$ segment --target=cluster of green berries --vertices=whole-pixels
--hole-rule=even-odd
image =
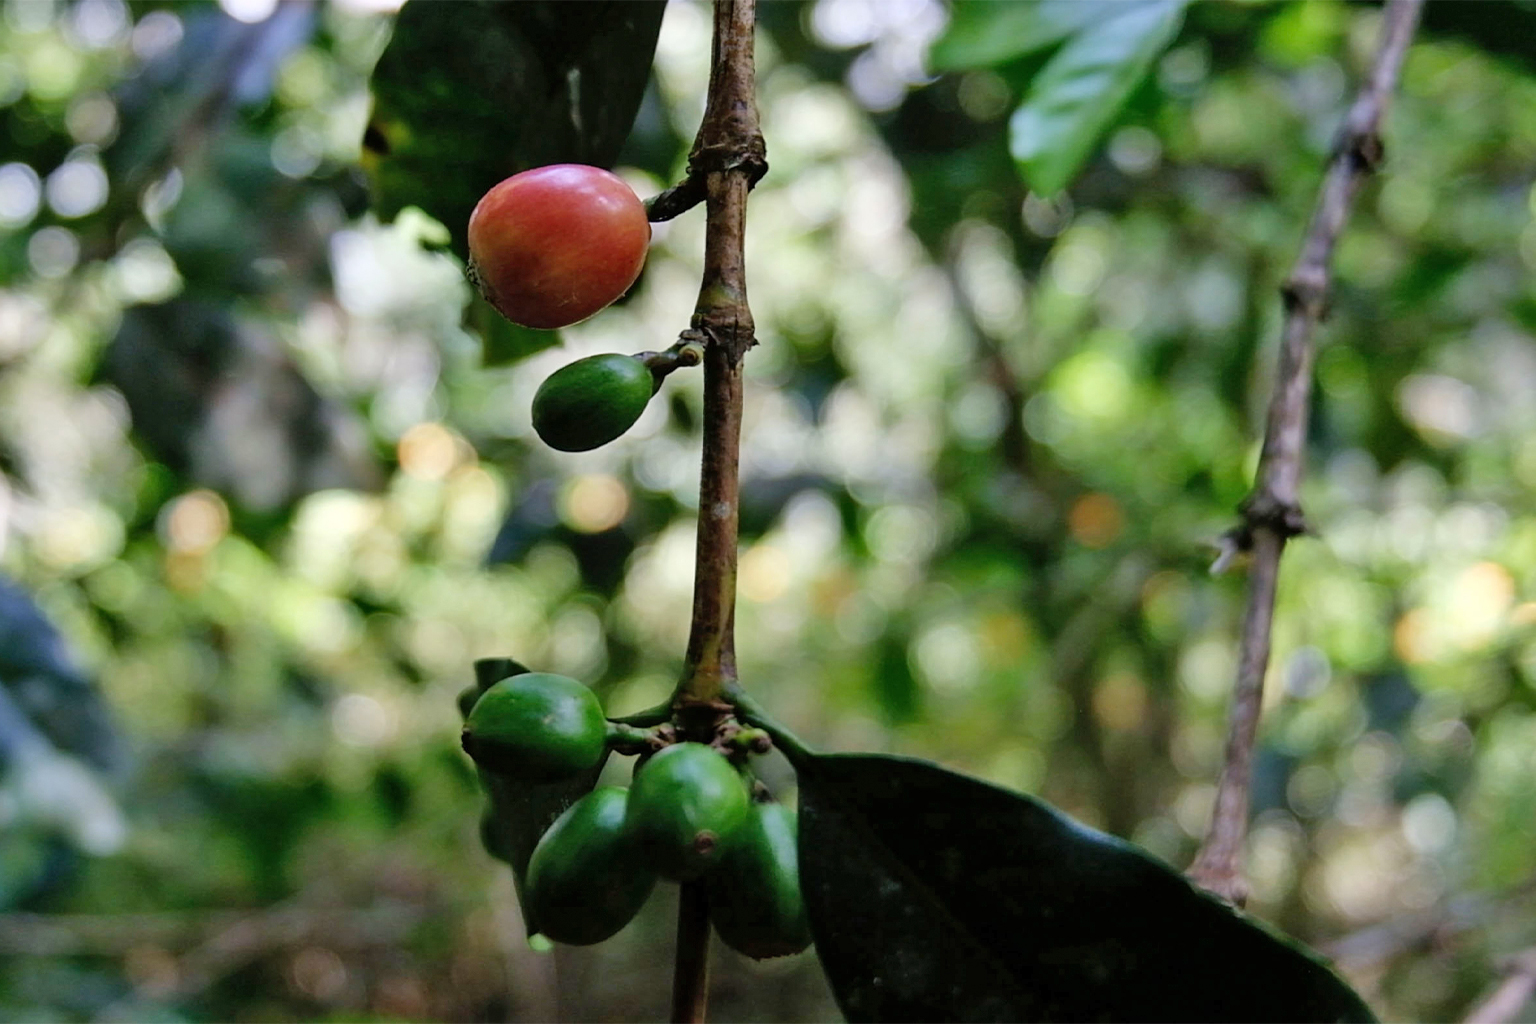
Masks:
[[[764,790],[751,782],[739,747],[730,758],[710,744],[677,741],[640,757],[630,788],[599,786],[568,808],[539,839],[528,865],[523,897],[542,934],[553,940],[582,946],[610,938],[636,915],[659,878],[680,882],[704,881],[708,888],[711,920],[724,943],[758,960],[798,952],[809,944],[810,936],[799,886],[795,812],[779,804],[753,797]],[[526,673],[502,679],[477,696],[467,690],[463,747],[483,770],[523,784],[556,782],[595,768],[611,746],[626,742],[626,729],[607,721],[592,690],[571,678],[547,673]]]
[[[598,787],[568,808],[541,836],[528,862],[523,894],[530,917],[549,939],[574,944],[594,944],[614,934],[634,917],[659,878],[708,884],[712,922],[726,944],[757,959],[804,950],[810,939],[798,882],[795,816],[788,808],[754,796],[767,792],[751,781],[744,747],[723,750],[655,732],[642,745],[631,788]],[[484,298],[512,322],[542,330],[563,327],[589,317],[625,294],[641,272],[651,234],[645,206],[622,180],[601,168],[563,163],[515,174],[487,191],[468,224],[471,278]],[[481,769],[515,785],[559,782],[597,768],[612,747],[635,753],[635,736],[605,719],[594,693],[574,679],[543,673],[522,673],[464,696],[464,747]],[[545,379],[533,399],[532,424],[544,442],[561,451],[586,451],[610,442],[631,428],[644,411],[667,370],[681,359],[611,353],[576,360]]]
[[[651,234],[645,205],[623,180],[605,169],[579,164],[555,164],[518,173],[493,186],[479,201],[469,220],[470,276],[484,298],[515,324],[543,329],[560,328],[583,320],[614,302],[632,286],[643,267]],[[594,449],[623,435],[641,415],[659,383],[641,358],[614,353],[580,359],[551,375],[540,387],[533,403],[533,424],[540,437],[554,449],[573,452]]]

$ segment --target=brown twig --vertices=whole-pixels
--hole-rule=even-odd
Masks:
[[[753,51],[755,0],[717,0],[708,104],[689,161],[690,179],[703,179],[707,213],[704,270],[691,329],[704,339],[704,388],[703,443],[694,599],[685,671],[676,696],[677,705],[717,705],[725,684],[735,679],[733,631],[738,529],[738,462],[742,399],[742,360],[755,341],[753,319],[747,302],[744,251],[745,214],[748,191],[766,167],[765,151],[756,111]]]
[[[1224,765],[1207,838],[1188,873],[1197,884],[1241,906],[1248,889],[1241,862],[1247,825],[1253,749],[1270,649],[1270,635],[1280,558],[1287,540],[1306,529],[1299,498],[1314,353],[1312,334],[1327,308],[1331,254],[1364,179],[1379,166],[1384,152],[1379,129],[1420,14],[1423,0],[1389,0],[1384,11],[1381,41],[1375,62],[1341,129],[1298,260],[1282,288],[1285,311],[1278,370],[1255,487],[1241,507],[1242,522],[1232,534],[1232,544],[1254,553]]]
[[[702,178],[691,174],[682,181],[647,200],[645,204],[648,220],[653,223],[670,220],[703,202],[706,197]]]
[[[135,947],[159,947],[175,958],[175,993],[185,997],[200,993],[228,974],[273,951],[320,944],[332,948],[368,948],[403,943],[427,915],[422,907],[383,904],[365,908],[335,908],[285,904],[261,909],[108,915],[15,913],[0,915],[0,954],[7,956],[122,956]]]
[[[685,666],[673,699],[676,724],[688,737],[708,741],[731,706],[723,700],[726,687],[736,681],[733,627],[736,588],[739,505],[739,456],[745,352],[755,344],[753,319],[747,301],[744,248],[747,193],[768,169],[755,99],[755,0],[715,0],[710,80],[706,109],[690,155],[687,181],[655,199],[648,210],[653,221],[677,214],[702,198],[706,205],[706,241],[700,293],[687,335],[703,343],[704,397],[702,452],[693,608]],[[674,1021],[703,1021],[707,998],[709,918],[705,890],[696,883],[683,885],[680,901],[672,1009]]]
[[[708,891],[704,881],[696,881],[682,884],[680,892],[672,1003],[672,1021],[677,1022],[701,1022],[705,1020],[708,985],[708,940],[709,936]]]
[[[1406,952],[1428,946],[1445,946],[1461,934],[1476,930],[1497,930],[1503,921],[1529,915],[1531,898],[1536,897],[1536,874],[1513,886],[1497,890],[1463,894],[1420,912],[1397,916],[1332,940],[1319,948],[1330,959],[1347,971],[1356,973],[1384,968]]]

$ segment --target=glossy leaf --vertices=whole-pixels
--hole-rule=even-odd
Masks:
[[[1134,846],[1078,824],[1037,800],[917,760],[875,755],[799,756],[801,879],[816,948],[840,1006],[851,1021],[1097,1020],[1169,1021],[1368,1021],[1374,1018],[1360,999],[1313,955],[1194,887],[1180,875]]]
[[[1173,39],[1183,19],[1184,0],[1158,0],[1120,7],[1121,13],[1094,23],[1072,37],[1035,76],[1025,99],[1010,121],[1010,147],[1021,174],[1032,189],[1041,194],[1054,194],[1069,184],[1159,54]]]
[[[365,164],[373,181],[375,210],[387,220],[407,206],[418,206],[449,228],[457,254],[465,256],[467,220],[476,202],[491,185],[518,171],[551,163],[576,162],[610,167],[629,133],[648,79],[664,4],[635,0],[569,3],[540,0],[512,3],[475,0],[447,3],[416,1],[402,8],[391,41],[373,73],[374,112],[365,137]]]
[[[953,5],[949,24],[930,50],[930,62],[935,71],[950,71],[998,65],[1054,46],[1092,25],[1127,12],[1132,7],[1158,4],[1161,0],[1028,0],[1024,2],[1002,3],[983,0],[964,0]]]

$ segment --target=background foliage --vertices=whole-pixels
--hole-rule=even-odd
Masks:
[[[544,375],[579,354],[665,348],[691,312],[702,250],[702,217],[658,225],[649,267],[631,297],[548,348],[483,333],[444,226],[407,207],[387,225],[366,212],[367,80],[393,19],[364,5],[8,0],[0,25],[0,444],[0,949],[0,1017],[31,1020],[656,1019],[666,1012],[671,887],[614,941],[540,953],[525,945],[508,873],[479,848],[476,780],[458,748],[455,698],[475,657],[507,655],[592,682],[616,715],[656,703],[676,679],[686,636],[697,464],[698,376],[676,373],[629,437],[592,454],[554,456],[532,437],[527,405]],[[977,55],[957,28],[926,63],[950,16],[935,0],[818,0],[764,5],[758,58],[771,172],[753,194],[747,243],[760,346],[748,359],[739,645],[742,679],[761,701],[818,748],[915,754],[1043,798],[1182,867],[1202,834],[1218,768],[1241,599],[1241,576],[1205,573],[1253,468],[1279,313],[1277,286],[1294,255],[1334,129],[1375,40],[1376,8],[1335,2],[1150,4],[1174,28],[1066,191],[1009,138],[1052,51]],[[1490,988],[1500,959],[1536,943],[1536,225],[1536,83],[1472,12],[1523,7],[1433,4],[1387,127],[1388,161],[1345,235],[1317,382],[1306,504],[1318,536],[1294,543],[1285,561],[1249,860],[1256,912],[1330,953],[1384,1018],[1448,1019]],[[618,166],[645,196],[676,180],[705,95],[708,9],[674,0],[663,18],[654,74]],[[835,1015],[812,954],[754,965],[718,948],[714,1011],[722,1019],[826,1019]]]

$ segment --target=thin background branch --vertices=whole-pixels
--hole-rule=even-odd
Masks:
[[[1465,1024],[1509,1024],[1520,1019],[1525,1008],[1536,994],[1536,947],[1532,947],[1512,958],[1505,966],[1505,977],[1495,990],[1469,1013]]]
[[[1374,64],[1342,126],[1298,260],[1281,290],[1285,308],[1279,365],[1255,487],[1241,507],[1242,522],[1227,539],[1230,546],[1253,552],[1249,589],[1223,769],[1208,834],[1188,873],[1197,884],[1241,906],[1249,888],[1241,866],[1247,827],[1253,752],[1271,643],[1271,630],[1280,559],[1287,539],[1307,530],[1299,499],[1314,356],[1313,332],[1327,311],[1331,257],[1359,189],[1383,158],[1380,128],[1421,12],[1423,0],[1389,0],[1384,9],[1381,40]]]

